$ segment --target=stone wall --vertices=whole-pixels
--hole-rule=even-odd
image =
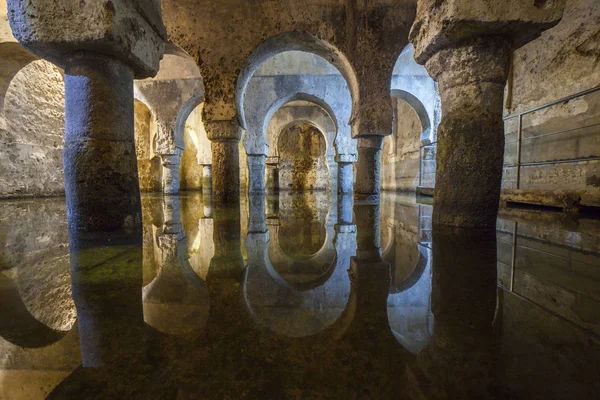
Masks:
[[[419,155],[421,143],[422,125],[415,111],[409,104],[402,100],[396,99],[395,104],[397,117],[393,135],[386,137],[384,141],[382,156],[382,165],[381,186],[383,190],[402,191],[415,191],[419,183]]]
[[[293,125],[284,130],[279,137],[278,146],[280,158],[279,169],[279,181],[281,190],[326,190],[330,185],[330,174],[325,156],[326,148],[325,138],[321,132],[310,124],[302,123],[297,125]]]
[[[568,2],[563,19],[557,26],[543,33],[541,37],[514,52],[512,78],[507,91],[505,115],[511,115],[529,110],[600,85],[600,4],[595,0],[574,0]],[[575,159],[586,159],[600,156],[600,91],[541,110],[523,116],[522,163],[537,163],[551,161],[562,162]],[[587,160],[557,164],[523,166],[521,170],[521,189],[569,189],[574,190],[600,188],[600,161]],[[508,189],[516,187],[516,169],[508,166],[516,163],[516,141],[517,119],[506,122],[506,143],[505,170],[503,186]]]
[[[41,60],[32,61],[33,57],[15,43],[5,43],[0,45],[7,60],[0,65],[0,149],[0,197],[39,196],[55,196],[64,194],[62,158],[64,123],[64,83],[62,71],[45,61]]]
[[[135,122],[135,131],[136,153],[138,161],[138,173],[141,192],[157,192],[161,191],[161,181],[162,167],[160,157],[154,154],[152,144],[157,131],[156,123],[150,111],[146,105],[136,100],[134,104]]]
[[[201,105],[193,110],[187,119],[184,130],[184,150],[181,162],[180,172],[181,190],[200,190],[202,182],[203,165],[212,164],[211,144],[207,137],[202,118],[202,112],[203,106]]]
[[[506,137],[505,164],[502,187],[506,189],[516,189],[517,173],[515,167],[517,160],[518,115],[549,104],[566,97],[600,86],[600,4],[595,0],[574,0],[567,3],[563,19],[557,26],[544,32],[540,37],[514,52],[511,71],[505,97],[505,131]],[[600,161],[592,159],[600,156],[600,91],[523,115],[522,125],[521,174],[519,187],[523,189],[542,190],[597,190],[600,186]],[[435,147],[426,154],[428,159],[435,158]],[[429,182],[434,182],[434,173],[422,177]],[[423,165],[435,165],[435,161],[425,161]]]

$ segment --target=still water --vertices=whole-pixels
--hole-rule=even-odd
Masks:
[[[463,230],[431,229],[432,207],[408,196],[386,194],[379,204],[355,202],[350,198],[332,198],[323,193],[296,195],[282,193],[277,196],[246,198],[239,208],[215,207],[198,193],[172,197],[144,196],[143,201],[144,234],[100,235],[67,233],[64,199],[5,201],[0,203],[0,399],[590,399],[600,399],[600,221],[547,212],[503,209],[495,230]]]

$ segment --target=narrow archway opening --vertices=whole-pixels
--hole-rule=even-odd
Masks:
[[[441,117],[441,104],[436,82],[430,77],[426,69],[414,61],[414,47],[408,44],[399,56],[393,71],[391,83],[391,92],[394,115],[393,133],[384,140],[384,150],[382,156],[382,186],[383,190],[410,192],[421,192],[423,188],[433,188],[435,181],[435,149],[437,138],[437,130]]]
[[[326,139],[324,134],[312,124],[304,122],[290,124],[282,130],[277,141],[277,146],[279,157],[279,189],[299,192],[317,190],[323,191],[328,189],[330,184],[330,176],[326,156]]]

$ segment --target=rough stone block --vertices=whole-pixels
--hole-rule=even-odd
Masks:
[[[133,68],[136,78],[140,79],[155,75],[159,67],[159,62],[163,54],[166,37],[166,30],[163,24],[159,0],[107,0],[82,2],[78,0],[8,0],[8,16],[14,36],[25,47],[34,53],[64,68],[65,54],[83,51],[106,54],[120,59]]]
[[[518,48],[532,40],[545,30],[555,25],[561,20],[565,5],[565,0],[502,0],[418,0],[417,15],[410,34],[410,41],[415,45],[415,58],[420,64],[424,64],[433,54],[442,49],[449,47],[454,43],[475,37],[495,35],[509,37],[512,41],[513,48]]]

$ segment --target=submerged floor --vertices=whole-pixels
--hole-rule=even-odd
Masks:
[[[283,193],[276,197],[252,198],[242,203],[241,213],[211,207],[210,199],[194,194],[166,198],[149,195],[143,198],[144,223],[143,242],[121,237],[70,237],[70,256],[64,199],[5,201],[0,204],[0,399],[75,398],[246,399],[442,399],[475,398],[522,399],[591,399],[600,397],[600,250],[600,221],[526,210],[502,210],[495,231],[431,231],[431,207],[404,195],[384,195],[380,206],[330,198],[324,192],[297,196]]]

